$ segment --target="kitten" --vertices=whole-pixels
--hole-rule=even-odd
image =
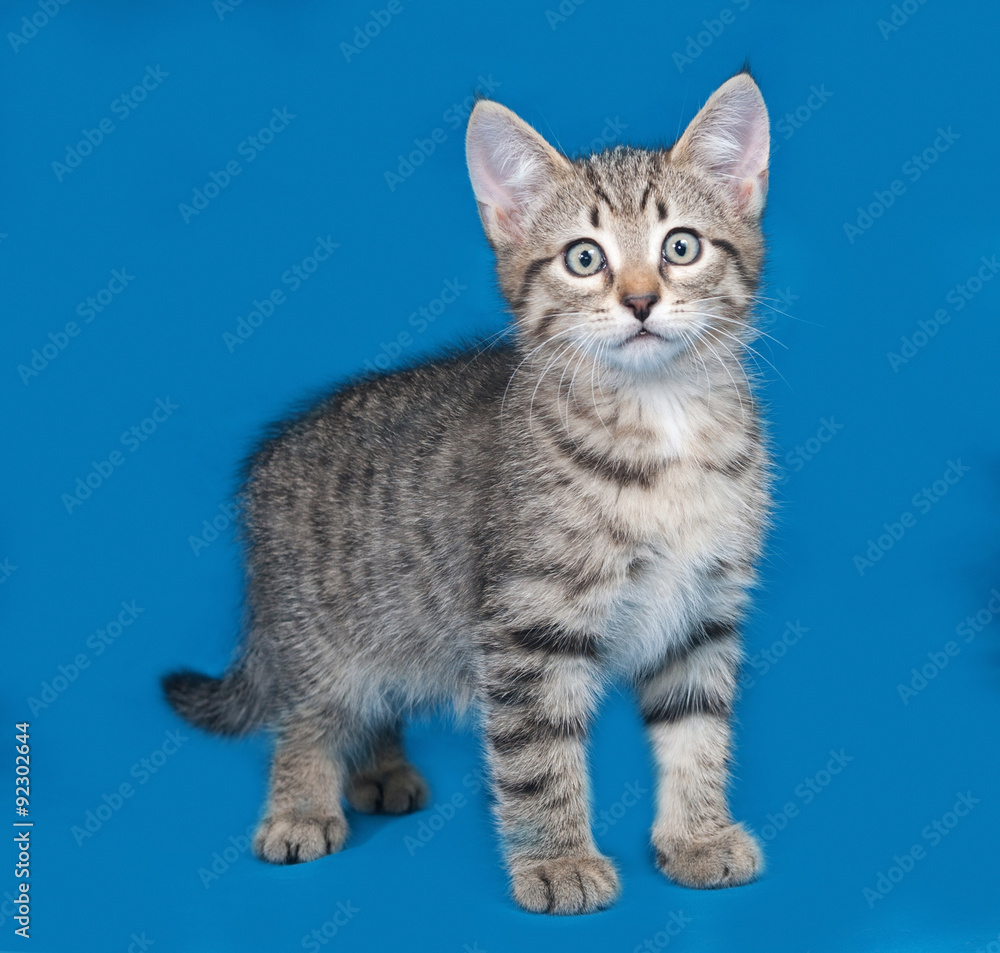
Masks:
[[[658,790],[652,839],[658,865],[673,881],[696,888],[748,883],[762,868],[758,843],[729,814],[726,798],[731,712],[740,654],[738,634],[769,508],[767,459],[756,408],[742,364],[752,333],[748,319],[762,264],[761,218],[767,185],[769,130],[764,100],[748,72],[719,87],[671,150],[620,148],[570,161],[503,105],[482,99],[469,117],[467,163],[485,232],[496,254],[500,286],[516,318],[514,342],[347,385],[279,429],[251,457],[242,496],[247,557],[248,623],[242,659],[221,679],[180,671],[163,680],[168,701],[191,723],[221,734],[240,734],[265,724],[277,733],[269,800],[253,846],[260,857],[276,864],[309,861],[340,849],[348,832],[341,798],[361,812],[406,813],[426,805],[429,788],[404,754],[400,728],[409,711],[442,703],[480,710],[498,818],[515,900],[530,912],[581,913],[607,906],[620,890],[615,868],[597,849],[590,828],[585,742],[592,712],[609,679],[633,682],[658,767]]]

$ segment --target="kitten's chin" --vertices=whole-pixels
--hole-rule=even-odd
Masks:
[[[666,370],[689,345],[679,336],[665,334],[643,329],[632,334],[615,345],[602,349],[601,356],[603,360],[621,370],[643,373],[656,372]]]

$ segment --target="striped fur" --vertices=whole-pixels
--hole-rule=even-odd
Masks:
[[[274,431],[249,462],[242,498],[247,556],[248,625],[242,661],[221,681],[183,673],[164,681],[171,704],[188,719],[210,730],[237,734],[267,724],[277,736],[269,802],[254,845],[261,858],[280,863],[307,860],[338,849],[348,833],[341,795],[357,810],[404,812],[426,804],[427,786],[404,756],[399,725],[409,712],[441,704],[480,712],[500,829],[515,898],[527,910],[574,914],[605,907],[619,891],[616,870],[596,849],[589,823],[586,741],[597,700],[615,678],[633,681],[659,768],[658,815],[652,836],[659,864],[674,880],[697,887],[748,881],[761,864],[754,840],[729,818],[725,794],[741,620],[768,515],[767,460],[756,403],[742,362],[753,333],[749,320],[762,262],[761,216],[766,185],[767,114],[751,77],[741,73],[718,90],[672,150],[624,148],[569,161],[505,108],[483,100],[469,119],[469,172],[503,290],[517,318],[513,342],[348,385]],[[582,278],[569,270],[565,250],[582,238],[600,245],[607,267]],[[673,265],[660,254],[667,234],[679,228],[698,236],[702,252],[691,264]],[[629,310],[630,295],[651,303],[641,312]]]

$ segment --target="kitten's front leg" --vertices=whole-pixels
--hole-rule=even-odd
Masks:
[[[656,817],[652,837],[659,867],[674,881],[685,886],[704,888],[733,886],[752,881],[762,869],[763,859],[758,842],[739,824],[732,823],[726,797],[731,740],[729,722],[739,662],[739,649],[735,628],[726,622],[703,623],[686,654],[672,658],[639,681],[639,701],[657,763],[658,783]]]
[[[590,829],[588,789],[584,743],[598,688],[591,639],[548,626],[504,631],[499,644],[485,657],[483,682],[489,761],[514,897],[528,911],[567,914],[592,912],[610,904],[619,893],[618,879],[612,864],[597,851]]]

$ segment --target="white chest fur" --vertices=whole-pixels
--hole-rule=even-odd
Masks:
[[[720,560],[731,556],[745,530],[734,524],[732,517],[733,501],[717,488],[706,487],[705,496],[689,498],[688,507],[679,499],[672,499],[659,514],[649,514],[647,522],[656,528],[647,536],[648,542],[637,546],[628,578],[620,587],[612,604],[606,631],[612,664],[623,671],[632,672],[656,662],[672,647],[680,643],[699,620],[710,618],[723,602],[732,601],[733,591],[721,586],[711,572]]]
[[[720,563],[745,564],[753,560],[758,542],[757,513],[760,507],[758,483],[752,478],[739,479],[718,465],[747,450],[748,433],[740,426],[723,427],[700,406],[694,406],[667,392],[646,403],[646,421],[654,421],[658,444],[655,453],[668,463],[652,487],[625,487],[614,498],[614,518],[641,542],[635,547],[630,572],[614,599],[606,631],[614,667],[632,672],[658,661],[700,621],[742,605],[746,597],[736,579],[720,580],[718,570]]]

